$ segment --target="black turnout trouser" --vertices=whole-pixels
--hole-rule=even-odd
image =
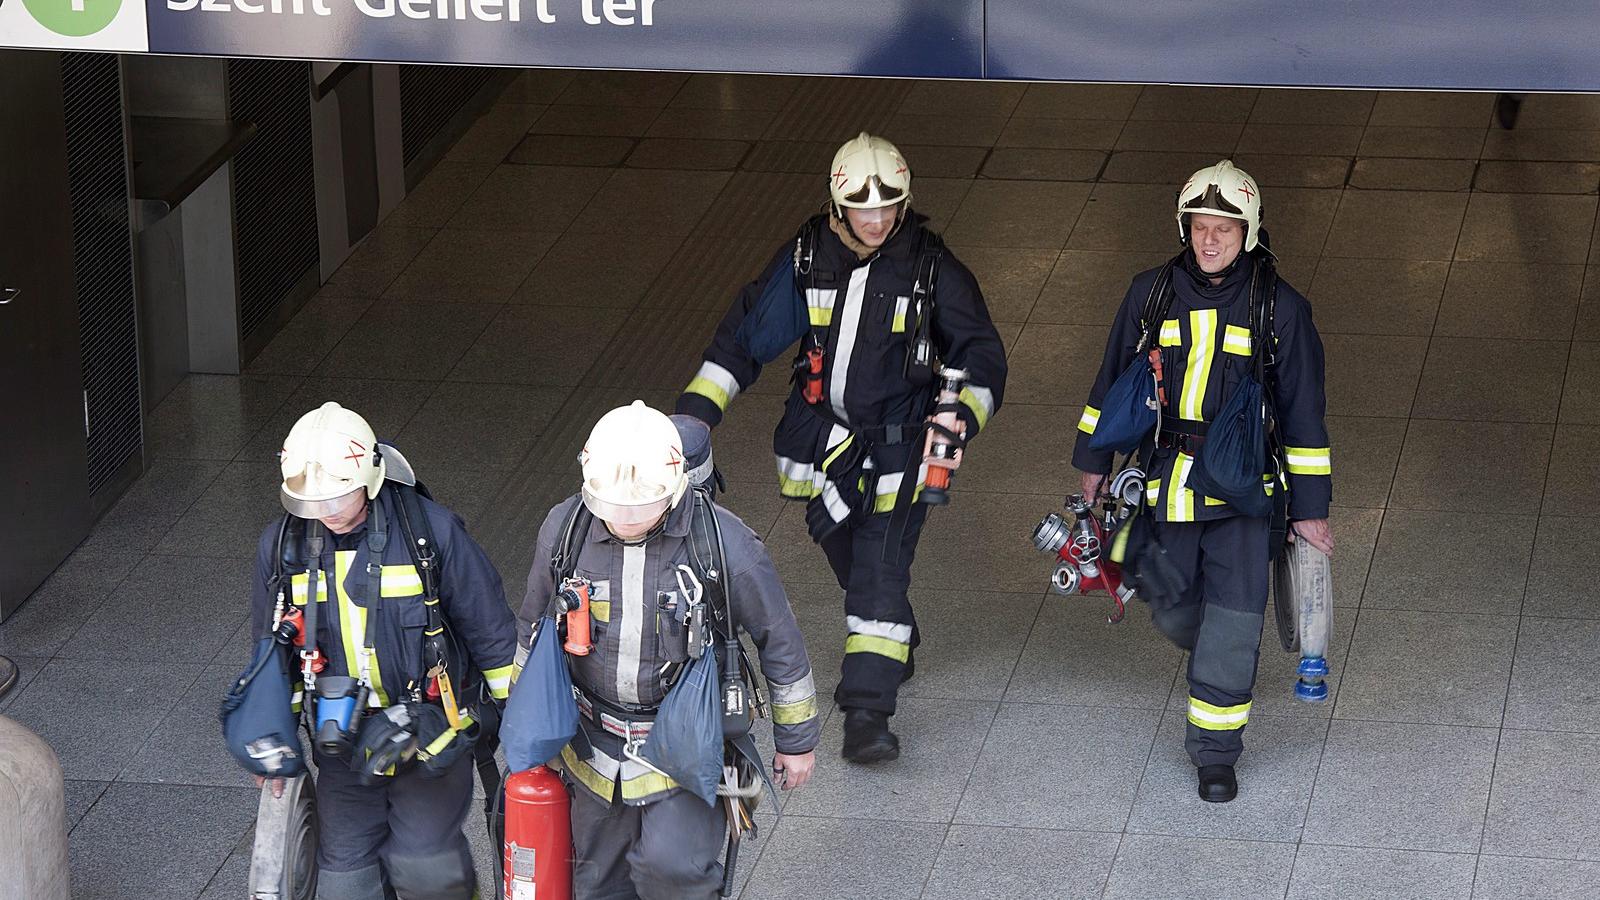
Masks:
[[[904,534],[900,536],[898,558],[891,563],[884,560],[884,545],[890,529],[891,513],[873,514],[857,525],[838,528],[820,542],[841,588],[845,590],[845,609],[848,629],[841,680],[835,692],[835,701],[840,707],[876,710],[893,715],[896,709],[897,693],[913,648],[920,642],[914,615],[908,596],[911,570],[919,537],[927,515],[927,506],[916,502],[907,517]]]
[[[1176,644],[1189,652],[1188,678],[1189,690],[1186,749],[1195,765],[1233,764],[1243,750],[1242,733],[1249,717],[1268,592],[1268,519],[1237,516],[1212,521],[1158,524],[1156,536],[1174,564],[1189,579],[1184,591],[1170,608],[1151,608],[1154,625]]]

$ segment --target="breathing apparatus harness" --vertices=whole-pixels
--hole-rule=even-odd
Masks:
[[[851,433],[851,452],[829,458],[846,463],[839,468],[841,476],[856,477],[844,470],[859,467],[866,486],[848,521],[859,521],[872,512],[876,497],[871,448],[878,445],[918,444],[932,432],[935,457],[949,459],[966,446],[966,438],[958,431],[931,419],[935,416],[951,417],[964,409],[956,399],[967,375],[960,370],[938,367],[932,331],[936,315],[936,284],[946,245],[941,236],[925,226],[917,236],[915,269],[907,317],[909,340],[901,374],[915,388],[937,388],[928,395],[930,408],[920,420],[864,427],[846,421],[828,404],[823,377],[829,340],[836,337],[836,325],[831,317],[827,325],[812,325],[805,334],[794,362],[792,380],[800,386],[807,408],[830,425],[836,425]],[[907,460],[883,552],[884,561],[895,562],[909,517],[924,455],[913,446]],[[814,216],[802,227],[795,240],[794,272],[809,297],[815,285],[816,246],[823,226],[823,216]],[[931,490],[924,489],[924,501],[937,506],[947,501],[948,469],[943,470],[944,479],[930,475]],[[903,228],[909,212],[903,209],[885,244]],[[876,253],[862,262],[869,262],[878,257]]]
[[[1140,588],[1162,592],[1166,557],[1145,517],[1146,472],[1134,463],[1141,450],[1135,449],[1116,466],[1104,499],[1099,504],[1076,493],[1065,500],[1071,522],[1057,512],[1047,515],[1031,536],[1036,550],[1058,556],[1059,563],[1050,580],[1053,592],[1064,595],[1101,589],[1111,596],[1116,607],[1108,621],[1121,621],[1125,602]],[[1269,473],[1276,486],[1269,523],[1269,555],[1275,559],[1284,544],[1287,527],[1287,489],[1285,451],[1275,425],[1274,385],[1276,336],[1273,326],[1277,291],[1276,268],[1263,231],[1251,278],[1248,315],[1251,329],[1253,373],[1263,388]],[[1160,350],[1152,346],[1174,298],[1173,270],[1181,267],[1190,277],[1198,277],[1188,248],[1161,267],[1140,311],[1141,334],[1133,358],[1147,354],[1155,380],[1156,426],[1151,440],[1192,449],[1205,437],[1208,423],[1165,416],[1166,388]],[[1124,578],[1123,567],[1137,562],[1142,571]],[[1224,278],[1238,263],[1237,259],[1222,274]]]
[[[688,562],[677,567],[676,577],[683,597],[675,614],[685,628],[688,658],[699,659],[713,644],[719,645],[721,709],[724,744],[723,781],[717,788],[729,825],[728,855],[723,896],[730,896],[736,859],[742,838],[756,835],[753,813],[766,779],[751,731],[753,719],[767,716],[755,669],[739,636],[724,538],[713,504],[715,476],[703,484],[692,485],[687,494],[689,509]],[[571,672],[571,655],[587,655],[589,646],[575,653],[574,634],[581,633],[588,642],[590,583],[576,574],[578,552],[595,518],[580,499],[566,515],[551,560],[551,573],[563,614],[556,620],[569,654],[567,661]],[[639,753],[659,706],[613,702],[586,688],[573,670],[573,680],[586,716],[622,738],[624,757],[664,775]],[[664,693],[671,691],[689,663],[668,661],[657,674]],[[664,525],[650,533],[658,535]]]
[[[324,755],[351,758],[351,764],[370,784],[416,760],[431,774],[441,773],[470,749],[486,793],[485,810],[491,817],[491,800],[500,790],[501,778],[494,757],[497,741],[499,707],[482,679],[465,670],[453,671],[453,661],[469,658],[452,634],[441,608],[438,547],[420,498],[432,498],[426,486],[415,480],[399,451],[381,441],[373,452],[380,459],[387,449],[393,471],[406,474],[386,479],[378,496],[370,500],[365,541],[368,554],[363,605],[366,613],[356,677],[322,674],[327,659],[317,646],[319,599],[327,572],[321,567],[327,532],[322,522],[285,515],[279,525],[269,590],[277,595],[272,632],[299,652],[308,730]],[[378,619],[383,608],[383,558],[395,519],[419,579],[427,617],[421,641],[425,683],[411,682],[389,707],[367,716]],[[289,570],[304,566],[307,578],[306,601],[303,613],[293,602]],[[464,706],[456,691],[463,685],[476,689],[476,696]]]

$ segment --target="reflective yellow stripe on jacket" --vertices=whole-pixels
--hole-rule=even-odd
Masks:
[[[1284,447],[1288,473],[1296,475],[1331,475],[1331,449],[1327,447],[1315,448]]]
[[[347,675],[359,678],[361,657],[364,651],[366,611],[349,596],[345,587],[357,550],[341,550],[334,553],[335,566],[332,571],[323,570],[323,584],[318,593],[318,603],[327,603],[330,593],[336,598],[340,636]],[[419,596],[422,591],[421,577],[412,564],[382,566],[382,597],[394,599]],[[368,705],[377,709],[389,706],[390,700],[383,686],[382,667],[378,652],[374,648],[369,676],[373,685]],[[295,605],[304,606],[307,601],[309,582],[308,573],[291,574],[291,598]]]
[[[614,800],[619,779],[624,802],[636,802],[680,786],[674,780],[629,761],[618,761],[597,748],[590,760],[580,760],[570,744],[563,748],[560,757],[562,768],[585,788],[608,803]],[[632,777],[622,777],[626,770]]]
[[[773,723],[779,725],[794,725],[816,717],[818,712],[813,674],[807,673],[805,677],[795,683],[786,685],[768,681]]]
[[[740,390],[737,379],[725,367],[706,360],[686,388],[684,392],[698,394],[711,400],[724,413]]]
[[[1077,426],[1080,431],[1092,435],[1097,428],[1100,411],[1092,406],[1085,406],[1084,410]]]

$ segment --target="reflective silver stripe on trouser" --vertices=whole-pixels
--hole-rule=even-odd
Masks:
[[[818,465],[813,472],[813,486],[818,492],[831,518],[837,522],[845,522],[851,516],[851,509],[843,500],[835,483],[826,477],[825,469]],[[829,454],[850,436],[850,431],[837,424],[832,424],[826,444],[827,449],[824,458]]]
[[[641,668],[642,640],[646,614],[644,583],[646,549],[643,544],[623,547],[622,601],[620,608],[614,605],[612,609],[612,627],[619,628],[619,646],[616,667],[616,686],[619,700],[625,703],[640,704],[639,682]]]
[[[852,615],[847,617],[848,631],[853,634],[861,634],[884,638],[903,644],[909,644],[912,636],[912,625],[865,619]]]
[[[844,522],[849,519],[851,512],[850,508],[843,500],[836,485],[830,480],[824,483],[820,496],[831,518],[837,522]]]
[[[842,311],[835,310],[839,315],[837,340],[830,378],[828,401],[836,415],[845,421],[849,421],[845,408],[846,382],[855,344],[859,335],[860,325],[863,310],[866,284],[872,264],[868,264],[857,269],[851,274]]]

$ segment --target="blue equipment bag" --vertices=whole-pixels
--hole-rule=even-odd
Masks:
[[[1245,376],[1209,428],[1207,438],[1189,472],[1186,487],[1207,497],[1223,500],[1243,515],[1255,517],[1266,516],[1272,509],[1272,500],[1265,492],[1266,443],[1261,384],[1252,377]]]
[[[251,663],[233,682],[223,700],[220,711],[224,741],[230,753],[250,774],[273,778],[289,778],[306,772],[303,748],[298,733],[298,718],[292,708],[290,672],[286,647],[270,635],[258,641]]]
[[[1132,453],[1159,424],[1158,396],[1155,374],[1146,355],[1141,352],[1107,390],[1097,424],[1089,439],[1089,449],[1100,452]]]
[[[701,656],[692,662],[662,703],[640,754],[685,789],[714,807],[717,801],[716,790],[722,778],[723,746],[724,739],[719,694],[716,642],[712,642]]]
[[[804,299],[792,266],[781,265],[769,280],[753,308],[748,312],[735,334],[735,341],[762,364],[771,363],[809,329],[809,317]]]
[[[1275,306],[1276,274],[1269,254],[1258,255],[1256,274],[1251,285],[1249,317],[1252,334],[1252,371],[1244,376],[1215,419],[1189,473],[1186,486],[1197,493],[1224,501],[1245,516],[1263,517],[1274,511],[1274,499],[1266,494],[1264,476],[1275,478],[1277,473],[1268,470],[1268,421],[1272,412],[1264,385],[1268,378],[1268,361],[1274,341],[1272,327]],[[1277,493],[1284,490],[1283,485],[1275,485]]]
[[[545,615],[538,624],[530,653],[511,693],[504,712],[499,734],[510,771],[523,771],[546,763],[555,758],[577,733],[579,722],[571,678],[563,653],[554,617]]]
[[[1159,391],[1155,372],[1147,352],[1172,301],[1171,275],[1175,260],[1165,264],[1157,274],[1140,313],[1141,337],[1135,349],[1132,361],[1107,390],[1094,432],[1090,435],[1089,448],[1097,452],[1132,453],[1160,424]]]
[[[735,334],[735,341],[763,365],[772,362],[806,333],[810,326],[807,303],[799,282],[798,262],[782,261],[767,282],[753,307],[747,312]],[[796,239],[796,259],[807,252],[807,243],[813,227],[809,222]]]

